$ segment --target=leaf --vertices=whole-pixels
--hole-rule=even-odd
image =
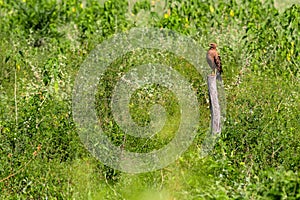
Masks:
[[[54,85],[54,89],[55,93],[58,93],[59,89],[59,86],[58,81],[55,81]]]

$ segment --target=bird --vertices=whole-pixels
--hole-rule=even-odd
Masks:
[[[222,69],[221,58],[216,49],[217,48],[217,44],[215,43],[210,43],[209,45],[210,47],[206,55],[206,58],[209,65],[213,71],[213,74],[216,75],[217,80],[222,81],[221,74],[223,71]]]

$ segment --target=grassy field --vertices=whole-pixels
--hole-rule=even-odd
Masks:
[[[163,0],[139,1],[134,5],[122,0],[101,1],[91,0],[83,1],[25,0],[19,1],[0,0],[0,169],[0,199],[161,199],[296,199],[300,199],[300,145],[298,141],[300,137],[300,39],[299,34],[300,8],[296,1],[272,1],[220,0],[212,2],[196,0],[183,0],[167,1],[166,5],[161,7]],[[78,128],[73,120],[72,105],[72,95],[75,79],[82,64],[96,46],[112,37],[117,33],[125,33],[134,28],[143,26],[170,29],[192,39],[201,47],[207,49],[209,42],[216,42],[221,55],[224,72],[223,78],[226,97],[226,118],[220,138],[211,153],[204,158],[200,156],[203,135],[209,130],[210,118],[207,89],[205,82],[197,72],[194,66],[185,59],[166,51],[145,49],[130,52],[111,63],[103,78],[99,82],[96,105],[98,118],[104,121],[102,127],[115,146],[125,144],[127,150],[138,152],[146,152],[163,147],[173,138],[179,123],[179,105],[174,95],[167,89],[158,85],[151,85],[136,92],[131,99],[131,117],[141,126],[150,122],[149,109],[154,103],[164,106],[167,111],[167,122],[173,126],[166,126],[151,140],[127,136],[124,144],[124,132],[114,120],[108,101],[112,94],[112,90],[118,79],[134,66],[154,61],[171,67],[187,79],[195,92],[201,113],[197,135],[192,144],[177,160],[162,169],[140,174],[123,173],[101,163],[85,148],[78,135]]]

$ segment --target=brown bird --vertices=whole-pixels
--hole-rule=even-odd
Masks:
[[[213,71],[213,75],[214,73],[217,77],[216,78],[220,81],[222,81],[221,74],[223,72],[222,68],[221,59],[216,49],[217,45],[218,44],[212,43],[210,43],[210,48],[207,53],[206,58],[209,65]]]

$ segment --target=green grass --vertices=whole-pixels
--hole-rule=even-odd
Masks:
[[[300,126],[300,79],[299,5],[290,6],[289,1],[264,1],[230,1],[222,0],[212,3],[196,0],[171,2],[163,15],[153,13],[148,23],[142,25],[171,29],[194,39],[200,47],[207,49],[208,43],[217,42],[224,70],[223,78],[226,97],[226,118],[221,136],[211,154],[205,158],[199,157],[204,134],[209,130],[210,121],[206,83],[197,73],[194,67],[183,58],[178,58],[170,52],[155,50],[144,50],[131,52],[118,59],[110,65],[105,77],[99,81],[97,107],[98,117],[106,122],[101,125],[115,145],[124,144],[124,133],[114,120],[109,107],[109,101],[101,101],[101,98],[110,98],[113,89],[119,77],[136,65],[155,61],[171,67],[176,70],[190,82],[199,103],[200,116],[198,133],[192,145],[177,160],[161,170],[139,174],[129,174],[115,170],[104,165],[90,154],[81,142],[72,115],[72,92],[75,79],[81,65],[93,49],[100,43],[111,37],[116,33],[125,32],[140,25],[127,17],[127,0],[108,1],[103,4],[90,0],[83,6],[77,1],[58,3],[54,1],[15,1],[0,0],[0,192],[0,199],[184,199],[299,199],[300,193],[299,180],[300,146],[298,141]],[[126,136],[125,149],[137,152],[146,152],[160,148],[166,144],[174,137],[179,120],[180,112],[174,95],[167,89],[158,85],[150,85],[137,91],[131,99],[132,116],[139,125],[148,124],[150,119],[149,111],[154,102],[166,107],[169,126],[165,126],[156,136],[150,139],[142,139]],[[134,6],[134,14],[144,10],[149,11],[152,7],[145,1]]]

